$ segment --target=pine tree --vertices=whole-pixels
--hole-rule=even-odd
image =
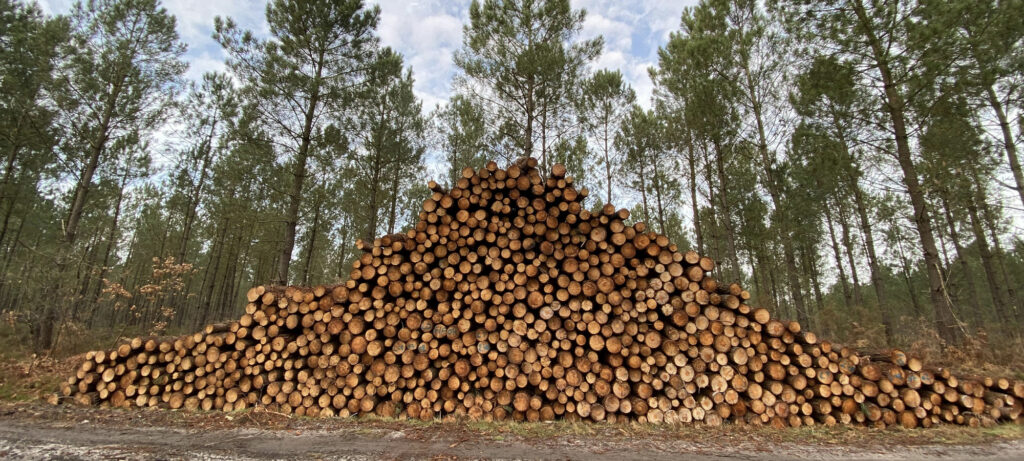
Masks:
[[[413,92],[413,79],[411,70],[404,67],[403,57],[389,48],[383,48],[368,70],[367,84],[359,95],[359,111],[355,118],[358,147],[352,150],[350,158],[351,180],[358,185],[347,191],[361,198],[353,203],[362,203],[354,212],[363,226],[359,234],[365,241],[372,241],[381,230],[389,234],[398,231],[401,200],[403,193],[422,171],[422,163],[426,142],[424,136],[426,122],[422,115],[422,105]]]
[[[0,152],[3,156],[0,184],[0,209],[3,215],[0,221],[0,246],[6,243],[11,230],[12,219],[17,213],[23,221],[28,210],[27,202],[38,193],[38,177],[57,164],[53,150],[58,140],[58,134],[54,128],[56,114],[51,105],[46,103],[48,93],[53,87],[54,70],[58,63],[60,46],[68,37],[68,22],[62,18],[46,18],[35,4],[26,5],[10,0],[0,0],[0,54]]]
[[[476,101],[461,94],[454,94],[446,105],[437,109],[432,119],[439,137],[438,144],[445,157],[448,167],[446,178],[450,187],[461,177],[462,170],[466,167],[480,168],[488,161],[489,141],[483,106]]]
[[[128,141],[142,142],[164,122],[186,66],[181,59],[186,46],[179,41],[175,19],[155,0],[102,0],[76,4],[71,15],[71,39],[57,73],[58,86],[52,94],[61,112],[61,129],[66,133],[62,147],[63,163],[71,168],[67,173],[74,181],[56,265],[62,292],[68,297],[75,277],[67,273],[83,219],[99,172],[108,164],[117,160],[116,152],[131,152],[128,146],[111,149]],[[54,303],[48,303],[36,336],[41,349],[53,345],[55,327],[60,316]]]
[[[917,98],[942,72],[946,72],[956,58],[945,50],[953,45],[951,27],[939,20],[923,21],[925,5],[912,1],[889,0],[885,2],[867,4],[862,0],[832,0],[826,1],[782,0],[771,2],[785,20],[788,29],[803,40],[811,50],[825,49],[851,62],[871,80],[857,82],[873,89],[878,114],[887,118],[895,145],[894,154],[912,205],[912,216],[922,249],[925,268],[929,281],[929,291],[935,329],[947,344],[958,343],[963,336],[954,319],[953,308],[945,291],[936,237],[918,169],[911,147],[908,113]]]
[[[612,195],[615,175],[622,160],[614,145],[617,128],[628,114],[636,100],[635,92],[624,79],[621,72],[601,69],[585,81],[580,102],[580,112],[588,137],[592,140],[597,159],[594,163],[603,169],[606,194],[605,203],[614,203]]]
[[[189,136],[186,146],[180,154],[179,167],[175,181],[176,196],[172,196],[170,206],[177,206],[181,216],[181,234],[176,257],[179,263],[187,262],[189,254],[189,247],[193,245],[193,230],[200,212],[201,204],[207,193],[212,167],[226,147],[228,133],[231,129],[239,110],[237,97],[229,76],[221,73],[205,73],[198,85],[192,84],[183,106],[181,116]]]
[[[289,282],[289,269],[295,244],[311,157],[329,151],[326,146],[339,142],[340,131],[331,124],[354,98],[355,90],[362,82],[362,76],[371,62],[377,41],[374,32],[379,16],[379,7],[365,9],[361,0],[331,1],[275,0],[266,6],[266,18],[271,34],[267,40],[258,40],[251,32],[239,30],[232,20],[215,19],[215,37],[229,54],[228,67],[244,85],[243,94],[259,113],[259,121],[271,136],[290,175],[287,194],[284,234],[272,283],[283,284]]]
[[[506,157],[539,156],[543,165],[549,165],[548,150],[562,139],[555,126],[571,114],[573,106],[567,97],[577,88],[587,64],[597,57],[603,46],[602,38],[575,42],[585,18],[585,10],[572,10],[568,0],[474,0],[469,9],[470,24],[464,27],[463,48],[456,53],[454,60],[462,73],[455,83],[463,92],[481,103],[487,112],[485,118],[500,142],[507,143]]]

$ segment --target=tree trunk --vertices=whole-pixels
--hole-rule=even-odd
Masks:
[[[836,237],[833,222],[831,215],[830,206],[826,204],[824,211],[828,228],[835,261],[839,274],[839,280],[841,284],[845,305],[849,309],[852,305],[852,298],[843,265],[842,258]]]
[[[349,232],[343,226],[338,256],[338,260],[336,273],[336,277],[340,280],[344,280],[346,274],[344,272],[346,265],[346,255],[348,250],[349,240]]]
[[[711,247],[709,250],[712,254],[719,255],[726,254],[722,247],[724,238],[722,228],[719,224],[719,217],[717,213],[710,212],[706,215],[709,220],[709,231]],[[702,151],[704,163],[705,180],[708,186],[708,203],[713,204],[718,203],[718,193],[716,187],[716,174],[717,168],[713,167],[709,158],[709,149],[705,147]],[[717,269],[721,269],[720,264]]]
[[[810,279],[816,307],[818,312],[823,311],[823,297],[818,276],[818,269],[812,257],[812,251],[805,246],[802,252],[808,274]],[[809,329],[814,327],[816,322],[812,323],[811,320],[813,316],[808,315],[808,322],[807,324]]]
[[[843,244],[851,272],[853,303],[859,306],[863,306],[863,299],[860,291],[861,287],[854,254],[854,246],[849,222],[845,208],[841,204],[837,204],[838,221],[840,226]]]
[[[312,226],[310,230],[310,237],[306,253],[305,261],[301,277],[303,285],[309,285],[309,274],[311,266],[311,262],[313,258],[319,224],[320,215],[321,211],[319,205],[314,208],[314,214]]]
[[[119,222],[119,218],[121,213],[124,194],[124,189],[126,186],[129,174],[127,167],[123,176],[115,204],[114,214],[111,221],[110,230],[107,237],[107,243],[104,254],[96,287],[91,298],[93,303],[98,303],[103,285],[103,281],[109,271],[108,267],[112,251],[115,247],[115,243]]]
[[[867,205],[858,181],[859,176],[853,176],[850,184],[860,223],[861,232],[863,233],[866,252],[868,257],[869,266],[873,289],[876,296],[877,307],[881,316],[887,345],[893,344],[893,322],[891,313],[885,303],[884,288],[875,246],[873,232],[873,227],[868,217]]]
[[[1007,303],[1004,307],[1007,311],[1007,317],[1011,319],[1020,318],[1020,305],[1014,285],[1014,280],[1010,276],[1007,270],[1006,257],[1007,252],[1002,249],[1002,243],[999,242],[999,234],[995,214],[989,206],[987,199],[981,192],[981,180],[975,171],[975,192],[978,196],[982,219],[984,220],[988,229],[988,234],[992,241],[993,257],[1001,275],[1006,288]]]
[[[534,112],[535,108],[534,95],[535,90],[534,86],[533,77],[528,77],[526,101],[526,119],[524,137],[524,157],[532,157],[533,153],[533,125],[536,114]]]
[[[76,184],[67,220],[64,226],[60,248],[56,260],[54,273],[60,278],[57,284],[59,294],[69,287],[66,273],[82,216],[84,212],[87,197],[91,187],[93,178],[99,166],[99,161],[108,141],[111,122],[121,89],[121,82],[115,84],[105,103],[97,129],[96,138],[89,140],[89,156]],[[60,321],[59,303],[46,303],[35,336],[38,349],[49,349],[55,341],[55,329]]]
[[[0,186],[0,196],[6,204],[5,218],[0,226],[0,243],[2,243],[8,231],[9,218],[13,209],[18,194],[10,193],[11,183],[14,175],[15,163],[21,146],[14,142],[11,146],[6,159],[3,180]],[[18,124],[14,130],[20,130],[21,119],[19,119]]]
[[[995,215],[987,201],[987,197],[982,188],[982,183],[977,171],[972,171],[975,186],[974,193],[982,219],[988,229],[993,248],[992,257],[1002,277],[1005,288],[1005,303],[1001,308],[1009,321],[1019,316],[1019,305],[1013,285],[1013,280],[1008,274],[1004,260],[1005,253],[999,238],[996,219]]]
[[[732,211],[729,205],[727,194],[727,190],[728,184],[725,171],[724,160],[724,153],[720,142],[716,139],[714,143],[716,150],[715,158],[716,160],[716,168],[720,185],[719,192],[719,197],[721,205],[720,213],[725,220],[725,224],[721,226],[726,235],[726,241],[730,263],[732,280],[737,281],[740,279],[738,254],[737,250],[735,232],[731,217]]]
[[[9,230],[10,220],[14,213],[14,203],[18,197],[16,195],[8,201],[8,205],[5,210],[2,225],[0,225],[0,246],[6,241],[7,234]],[[17,239],[15,238],[8,247],[8,251],[5,254],[5,259],[9,259],[13,254],[17,244]],[[0,284],[3,284],[6,279],[6,271],[0,272]],[[23,223],[24,219],[21,220]]]
[[[198,209],[207,177],[207,173],[211,159],[212,145],[217,123],[215,118],[211,127],[209,135],[201,147],[203,159],[201,164],[198,184],[194,187],[189,199],[189,207],[186,212],[181,241],[178,253],[178,263],[185,263],[187,255],[188,245],[191,235],[192,227],[198,213]]]
[[[644,164],[642,160],[638,160],[640,171],[639,178],[640,182],[641,202],[643,210],[645,220],[650,220],[651,216],[650,215],[648,203],[647,190],[646,178]]]
[[[392,181],[390,187],[390,193],[391,193],[388,216],[388,229],[387,234],[394,234],[397,222],[397,213],[399,194],[399,179],[400,171],[391,171]]]
[[[942,275],[940,271],[938,251],[923,191],[922,192],[910,149],[904,112],[905,104],[890,71],[888,63],[888,54],[875,34],[861,0],[855,0],[854,9],[862,28],[864,29],[883,83],[885,98],[885,108],[889,113],[895,136],[897,157],[914,211],[913,220],[920,237],[929,283],[929,292],[934,315],[934,325],[941,338],[947,345],[958,344],[962,339],[962,333],[955,323],[952,307],[944,288]]]
[[[782,241],[788,281],[793,304],[798,319],[805,321],[808,317],[802,293],[802,285],[800,281],[788,224],[788,218],[783,217],[776,221],[776,231]],[[774,161],[769,154],[762,123],[759,106],[755,105],[757,113],[755,119],[758,125],[759,141],[758,150],[762,159],[764,170],[764,182],[772,201],[776,213],[782,213],[784,209],[781,202],[781,193],[774,174]]]
[[[900,258],[902,274],[910,296],[912,305],[916,314],[920,316],[923,312],[923,309],[917,297],[917,293],[913,286],[912,280],[910,274],[910,263],[903,249],[902,242],[898,242],[898,246]]]
[[[540,110],[541,151],[540,168],[543,177],[545,172],[550,171],[548,163],[549,160],[547,154],[547,114],[548,109],[547,107],[549,99],[545,98],[542,103]]]
[[[654,182],[654,189],[656,197],[660,234],[666,234],[665,224],[664,207],[662,197],[662,189],[664,186],[661,180],[661,176],[658,167],[660,162],[655,159],[652,163],[654,170],[654,176],[652,179]]]
[[[380,188],[379,184],[381,180],[381,171],[383,167],[380,157],[381,153],[378,152],[373,155],[373,163],[370,187],[370,199],[367,207],[370,214],[364,236],[364,241],[371,242],[374,240],[377,230],[378,222],[378,212],[379,208],[378,199],[378,193]]]
[[[948,275],[951,271],[951,262],[948,251],[947,236],[945,232],[945,226],[941,226],[940,217],[938,216],[932,216],[933,219],[932,224],[932,228],[935,229],[938,240],[938,248],[940,249],[942,258],[941,259],[942,264],[940,267],[940,273]]]
[[[698,252],[705,255],[704,248],[704,236],[699,216],[699,205],[697,199],[697,188],[696,181],[697,179],[695,163],[695,156],[691,146],[688,154],[689,172],[689,182],[691,209],[693,218],[695,237]]]
[[[943,208],[951,239],[953,242],[959,263],[962,270],[970,306],[972,311],[970,316],[974,322],[975,326],[981,326],[981,308],[973,276],[970,270],[967,254],[961,242],[959,234],[956,228],[956,223],[946,196],[940,197]]]
[[[979,253],[983,270],[985,274],[993,304],[994,310],[1001,325],[1005,325],[1008,320],[1004,307],[1007,303],[1003,296],[1003,292],[998,279],[992,253],[983,229],[981,221],[976,204],[972,201],[967,207],[971,222],[971,226]]]
[[[604,133],[603,138],[603,149],[606,177],[607,198],[605,203],[612,203],[612,180],[613,180],[611,168],[609,142],[610,136],[608,131],[610,122],[608,115],[606,113],[603,125],[603,129]]]
[[[770,263],[770,258],[766,257],[763,241],[757,243],[753,243],[755,256],[757,265],[755,270],[761,274],[761,283],[763,291],[757,292],[762,296],[761,302],[767,304],[765,306],[774,312],[778,312],[779,307],[772,272],[773,272]]]
[[[997,95],[993,86],[989,85],[986,90],[988,101],[996,114],[998,119],[1003,140],[1004,149],[1007,155],[1009,165],[1017,186],[1016,190],[1023,206],[1024,204],[1024,176],[1018,156],[1016,146],[1007,115]]]
[[[320,98],[319,89],[321,74],[323,67],[323,55],[321,54],[316,65],[316,69],[308,107],[304,115],[303,126],[300,138],[300,143],[295,159],[296,165],[292,173],[293,181],[288,195],[289,203],[285,220],[286,227],[284,241],[279,256],[276,274],[271,284],[282,285],[287,283],[292,253],[295,243],[299,212],[301,207],[303,188],[306,175],[306,167],[309,155],[314,119]]]

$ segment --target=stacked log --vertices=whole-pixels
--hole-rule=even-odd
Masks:
[[[594,213],[581,206],[588,190],[578,189],[559,164],[543,179],[534,159],[523,159],[502,170],[493,162],[478,171],[468,168],[449,191],[431,182],[432,195],[424,203],[415,229],[359,245],[364,252],[353,264],[350,279],[336,286],[296,287],[256,287],[248,291],[245,314],[237,321],[209,326],[194,335],[171,338],[135,338],[110,351],[92,352],[62,387],[62,395],[79,403],[123,407],[158,407],[229,411],[258,406],[285,413],[312,416],[375,415],[427,419],[456,414],[474,419],[632,421],[660,424],[731,422],[783,426],[852,424],[915,427],[945,423],[971,425],[1020,420],[1024,404],[1024,381],[957,376],[946,369],[931,368],[898,350],[867,354],[820,339],[796,322],[776,320],[766,309],[749,306],[749,292],[711,277],[715,262],[692,251],[684,251],[609,204]]]

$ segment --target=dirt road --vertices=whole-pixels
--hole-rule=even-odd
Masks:
[[[403,422],[298,419],[269,414],[219,414],[187,415],[166,411],[150,412],[46,407],[35,405],[0,406],[0,459],[413,459],[577,459],[590,461],[637,459],[649,460],[788,459],[937,459],[1024,460],[1024,440],[1019,438],[1019,429],[989,433],[937,433],[921,436],[921,431],[871,431],[866,429],[799,431],[770,432],[747,428],[706,428],[675,431],[605,427],[593,429],[565,422],[551,426],[524,426],[526,430],[506,425],[459,423],[418,424]]]

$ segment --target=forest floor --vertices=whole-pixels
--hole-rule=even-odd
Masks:
[[[0,350],[0,459],[465,459],[584,459],[588,461],[635,459],[747,459],[950,459],[1001,460],[1024,459],[1024,425],[1004,425],[988,428],[941,427],[911,430],[896,428],[880,430],[857,427],[771,429],[728,425],[720,427],[690,426],[672,427],[631,424],[598,424],[574,422],[537,423],[450,421],[427,422],[374,419],[304,418],[257,409],[234,412],[190,412],[152,409],[127,410],[45,404],[40,398],[56,391],[60,381],[71,374],[81,358],[50,359],[10,353]]]
[[[0,459],[476,459],[584,459],[589,461],[634,459],[655,460],[680,458],[702,460],[735,459],[877,459],[881,460],[930,459],[1024,460],[1024,425],[1007,425],[985,428],[938,427],[929,429],[797,428],[780,430],[734,426],[657,427],[642,425],[571,423],[501,423],[458,421],[427,422],[329,418],[321,419],[292,417],[258,409],[229,413],[213,412],[195,413],[161,410],[121,410],[49,405],[37,402],[0,403]]]

